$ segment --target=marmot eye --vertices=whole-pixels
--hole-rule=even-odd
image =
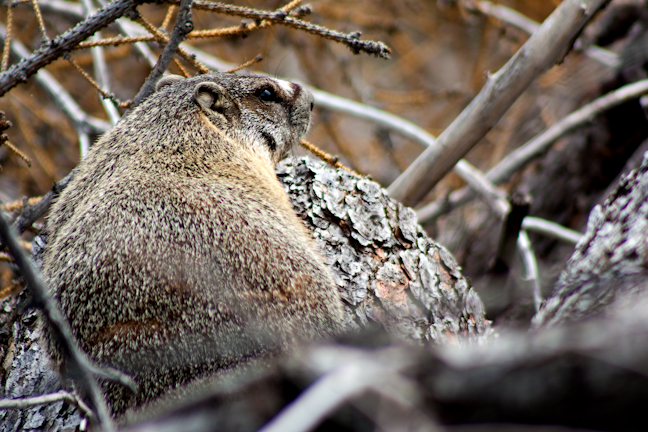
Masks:
[[[257,91],[257,96],[261,101],[268,102],[273,102],[278,100],[277,94],[275,93],[274,89],[266,87],[261,89]]]

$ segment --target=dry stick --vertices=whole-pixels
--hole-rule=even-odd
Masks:
[[[528,216],[523,220],[522,229],[528,231],[533,232],[557,239],[569,244],[575,244],[579,242],[583,235],[582,233],[563,227],[563,226],[547,220],[536,217]]]
[[[17,235],[6,219],[5,214],[0,214],[0,237],[13,256],[27,286],[31,289],[32,305],[43,311],[43,316],[56,336],[63,352],[70,374],[74,379],[75,383],[81,390],[93,403],[98,423],[103,430],[112,431],[114,429],[108,408],[94,376],[96,368],[89,361],[77,346],[71,330],[66,320],[58,309],[54,300],[30,261],[19,245]]]
[[[466,1],[463,6],[472,11],[478,11],[519,29],[529,34],[533,34],[538,28],[540,24],[512,9],[501,5],[495,5],[489,1],[478,1],[474,3]],[[610,51],[598,46],[591,46],[584,50],[584,54],[606,66],[614,68],[618,67],[620,63],[618,55]]]
[[[32,0],[34,11],[37,19],[38,25],[40,29],[42,34],[42,38],[44,42],[48,42],[49,40],[48,36],[47,35],[43,18],[40,9],[38,5],[38,0]]]
[[[142,56],[149,64],[152,68],[156,65],[157,57],[146,43],[135,43],[135,48],[139,51]],[[138,28],[128,20],[123,18],[117,20],[116,23],[121,32],[128,36],[133,36],[132,28]],[[105,0],[97,0],[104,8],[107,4]],[[60,0],[50,0],[53,1],[62,1]]]
[[[316,155],[321,159],[326,162],[335,167],[343,169],[359,177],[363,177],[360,174],[352,170],[339,162],[337,156],[333,156],[323,151],[314,145],[302,139],[299,144],[310,151]]]
[[[10,141],[6,140],[6,141],[2,142],[2,145],[6,145],[12,151],[20,158],[26,162],[29,167],[31,167],[32,163],[31,159],[12,144]]]
[[[165,17],[160,27],[166,30],[166,29],[169,25],[171,21],[172,16],[176,8],[176,6],[174,5],[170,5],[168,9]]]
[[[626,85],[597,99],[573,112],[505,157],[501,162],[486,174],[487,179],[495,184],[500,184],[510,179],[512,175],[534,159],[541,156],[550,148],[553,143],[566,134],[581,126],[603,112],[632,99],[637,98],[648,92],[648,80],[642,80],[635,83]],[[424,224],[472,200],[475,196],[469,188],[464,188],[454,192],[446,199],[440,199],[418,210],[418,217],[419,223]]]
[[[182,41],[193,28],[193,24],[191,20],[191,10],[192,0],[181,0],[180,6],[174,28],[156,65],[134,99],[133,108],[137,106],[146,98],[155,91],[155,86],[158,81],[171,62]]]
[[[166,45],[170,39],[168,37],[140,15],[138,15],[135,21],[141,25],[154,36],[157,41],[162,45]],[[176,51],[182,57],[191,64],[201,73],[208,73],[209,69],[196,60],[195,58],[184,49],[179,46]],[[176,23],[178,22],[176,17]]]
[[[85,40],[102,28],[107,26],[141,4],[152,2],[154,0],[116,0],[73,28],[60,35],[26,57],[19,63],[14,65],[0,75],[0,96],[19,84],[26,82],[28,78],[36,73],[42,68],[60,57],[79,43]]]
[[[263,56],[259,54],[253,59],[247,62],[242,64],[238,67],[227,70],[225,73],[233,73],[251,66],[262,61],[263,60]]]
[[[84,112],[81,108],[69,94],[50,73],[43,69],[36,73],[35,78],[37,84],[43,88],[52,98],[62,110],[72,121],[76,127],[80,127],[88,132],[97,134],[102,133],[109,129],[111,125],[103,120],[95,118]],[[17,40],[11,41],[11,50],[14,55],[23,60],[29,56],[29,50]],[[1,38],[4,28],[0,23],[0,36]]]
[[[496,123],[534,79],[564,57],[574,39],[599,8],[604,4],[606,0],[564,0],[504,67],[489,77],[484,87],[472,102],[442,134],[436,142],[442,151],[431,148],[426,149],[388,189],[390,196],[410,206],[418,203],[454,166],[467,152],[471,150]]]
[[[533,295],[535,311],[537,312],[540,308],[542,301],[540,290],[540,284],[538,267],[536,258],[529,238],[525,230],[521,230],[518,236],[517,243],[518,250],[522,256],[523,263],[526,271],[527,281],[531,281],[533,285]]]
[[[63,390],[57,391],[59,392],[39,396],[13,399],[0,399],[0,410],[15,409],[24,409],[39,405],[48,404],[63,400],[79,408],[86,416],[91,418],[95,415],[90,408],[80,399],[70,392]]]
[[[185,78],[189,78],[191,76],[189,72],[187,70],[180,62],[177,57],[174,57],[173,60],[175,65],[179,68],[181,73]]]
[[[13,23],[12,10],[13,10],[11,2],[8,2],[7,21],[7,25],[5,33],[4,47],[3,52],[2,61],[0,69],[0,72],[4,72],[7,70],[9,61],[11,40],[12,35],[11,34]]]
[[[392,51],[383,42],[368,41],[363,41],[359,39],[361,33],[357,32],[346,34],[328,29],[322,26],[317,25],[289,16],[286,10],[280,9],[274,12],[264,11],[243,7],[197,0],[194,3],[194,8],[200,10],[206,10],[223,14],[258,20],[264,20],[301,30],[337,42],[345,44],[353,53],[357,54],[363,52],[387,59]],[[178,4],[179,0],[167,0],[167,3]]]
[[[105,96],[104,93],[111,95],[110,86],[108,76],[108,69],[104,55],[104,50],[100,47],[95,47],[91,49],[93,61],[93,68],[96,81],[96,87],[103,90],[99,92],[102,96],[100,100],[111,123],[114,125],[120,120],[120,115],[112,99]],[[85,10],[86,17],[96,12],[91,0],[82,0],[83,9]],[[98,32],[91,37],[91,40],[100,40],[102,35]]]

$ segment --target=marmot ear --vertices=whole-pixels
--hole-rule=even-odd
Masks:
[[[177,75],[167,75],[162,78],[157,82],[156,87],[156,92],[158,92],[163,88],[185,79],[184,77]]]
[[[226,100],[225,91],[220,85],[212,82],[203,82],[198,84],[194,92],[194,98],[205,111],[212,111],[221,112],[225,105]]]

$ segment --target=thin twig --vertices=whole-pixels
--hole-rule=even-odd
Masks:
[[[511,206],[506,197],[506,193],[496,188],[491,182],[487,180],[483,173],[477,169],[465,160],[460,160],[455,167],[455,172],[460,175],[488,206],[501,220],[505,219],[511,210]]]
[[[113,101],[115,96],[111,94],[108,76],[108,68],[106,63],[103,49],[100,47],[93,47],[91,50],[93,61],[93,67],[96,80],[96,87],[101,89],[100,93],[102,96],[100,100],[112,124],[114,125],[120,120],[120,115]],[[96,12],[91,0],[81,0],[86,14],[86,18]],[[90,38],[95,41],[101,39],[101,35],[99,31]]]
[[[523,220],[522,227],[524,230],[551,237],[569,244],[577,244],[583,236],[583,234],[577,231],[572,230],[553,222],[537,217],[528,216]]]
[[[84,131],[82,130],[78,130],[79,144],[80,154],[81,160],[85,159],[90,149],[90,138],[88,134]]]
[[[359,173],[355,172],[338,161],[338,158],[327,153],[323,151],[314,145],[302,139],[299,144],[313,153],[317,156],[322,160],[331,165],[337,168],[343,169],[359,177],[363,177]]]
[[[154,92],[155,86],[157,82],[169,65],[175,55],[180,43],[193,28],[193,24],[191,20],[191,12],[192,0],[181,0],[179,9],[175,25],[170,37],[167,41],[166,45],[155,67],[138,93],[134,98],[133,107],[137,106],[147,97]]]
[[[38,0],[32,0],[34,10],[37,21],[42,34],[42,38],[44,42],[48,42],[49,41],[49,37],[47,35],[43,18],[38,4]]]
[[[184,66],[182,65],[177,57],[174,57],[173,60],[175,65],[180,69],[181,73],[185,78],[189,78],[191,76],[190,74]]]
[[[29,77],[37,73],[40,69],[49,64],[71,50],[79,43],[85,40],[95,33],[131,11],[137,6],[144,3],[153,2],[153,0],[115,0],[93,15],[48,43],[44,44],[37,50],[26,57],[19,63],[14,65],[0,75],[0,96],[19,84],[27,81]]]
[[[165,17],[162,24],[161,24],[160,28],[166,30],[170,23],[174,12],[175,12],[176,7],[175,5],[171,5],[168,9]]]
[[[197,0],[194,3],[194,8],[198,10],[206,10],[232,16],[237,16],[257,20],[263,20],[297,29],[337,42],[345,44],[353,53],[357,54],[363,52],[383,58],[388,59],[392,50],[381,42],[369,41],[363,41],[359,39],[361,32],[354,32],[347,34],[339,32],[289,16],[286,10],[280,9],[274,12],[260,10],[238,6]],[[178,4],[180,0],[167,0],[167,2],[174,4]]]
[[[38,396],[14,399],[0,399],[0,410],[15,409],[24,409],[35,406],[57,402],[63,400],[76,405],[76,401],[74,395],[64,390],[57,391],[59,392]]]
[[[467,152],[471,150],[498,121],[534,79],[564,57],[569,49],[574,38],[607,0],[564,0],[531,37],[499,71],[489,77],[485,85],[477,96],[439,137],[436,144],[444,150],[439,151],[431,147],[425,150],[388,189],[390,196],[410,206],[418,203],[455,165]]]
[[[526,280],[531,282],[533,287],[533,296],[535,311],[538,312],[542,303],[542,298],[540,290],[540,282],[537,261],[535,254],[533,251],[531,243],[526,231],[525,230],[521,230],[518,236],[517,243],[518,250],[521,254],[526,272]]]
[[[586,123],[591,121],[603,112],[630,100],[635,99],[648,92],[648,80],[642,80],[624,86],[601,97],[585,105],[562,119],[517,149],[512,152],[486,174],[486,178],[495,184],[500,184],[509,180],[511,176],[525,166],[531,161],[541,156],[560,138]],[[433,220],[472,200],[475,196],[473,192],[466,187],[454,192],[446,199],[442,198],[427,205],[418,211],[418,217],[419,223],[424,224]]]
[[[111,127],[110,123],[105,121],[91,116],[84,112],[81,108],[70,95],[48,71],[42,69],[35,74],[35,80],[52,98],[62,110],[72,121],[76,126],[81,127],[88,132],[98,134],[103,133]],[[26,47],[17,40],[11,41],[11,50],[15,56],[23,60],[30,55]],[[0,23],[0,36],[1,38],[4,28]]]
[[[10,141],[6,140],[1,144],[6,146],[12,151],[20,158],[30,167],[31,167],[32,163],[31,159],[13,145]]]
[[[249,61],[244,63],[238,67],[227,70],[225,73],[234,73],[241,70],[251,66],[262,61],[263,59],[262,55],[257,55],[255,58]]]
[[[13,8],[10,1],[8,3],[7,18],[7,27],[6,27],[4,44],[2,60],[0,72],[5,72],[8,68],[12,35],[13,19]]]
[[[140,15],[139,14],[135,21],[141,25],[155,37],[158,42],[162,45],[166,45],[169,41],[169,37],[163,33],[158,29],[154,26],[147,20]],[[191,64],[201,73],[208,73],[209,69],[196,60],[193,56],[188,53],[185,49],[178,46],[176,49],[177,54],[178,54]],[[178,18],[176,16],[176,23]],[[190,30],[189,28],[184,30]]]

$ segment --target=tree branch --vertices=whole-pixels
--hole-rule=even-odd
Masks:
[[[193,24],[191,20],[191,14],[192,0],[181,0],[176,22],[170,38],[157,62],[155,67],[151,72],[149,76],[137,95],[135,96],[132,108],[138,105],[155,90],[155,85],[169,65],[175,55],[180,43],[185,39],[187,34],[193,29]]]
[[[48,43],[44,44],[37,50],[4,73],[0,74],[0,97],[19,84],[27,81],[29,77],[35,74],[43,67],[57,59],[73,49],[75,45],[85,40],[102,28],[107,26],[139,5],[146,3],[153,2],[153,0],[116,0],[98,12]]]
[[[439,151],[432,148],[426,149],[388,189],[391,196],[407,205],[415,205],[444,177],[465,154],[472,149],[497,122],[533,80],[563,58],[575,38],[598,9],[603,6],[606,0],[566,0],[554,11],[509,62],[496,73],[490,76],[485,86],[474,100],[452,123],[436,141],[443,150]]]

